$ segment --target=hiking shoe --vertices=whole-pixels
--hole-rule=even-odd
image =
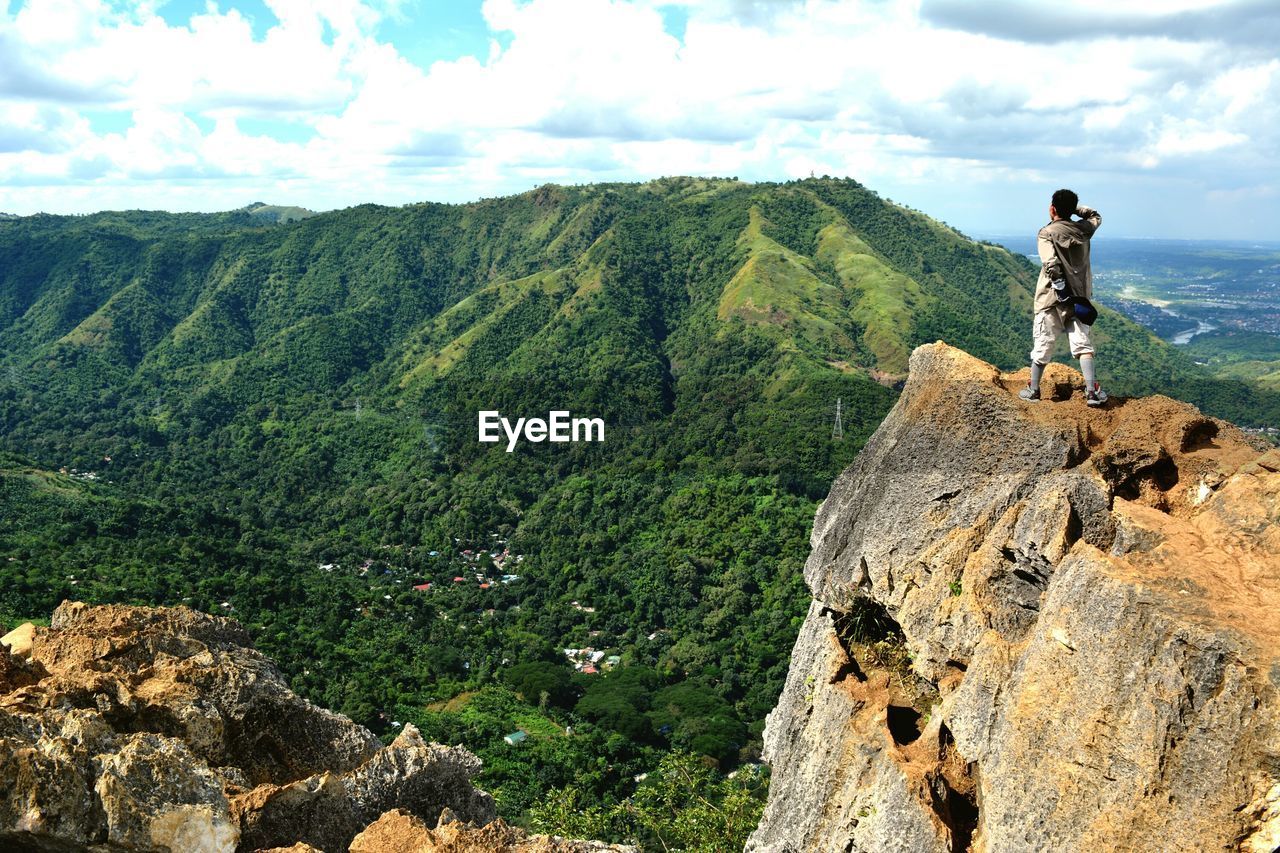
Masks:
[[[1019,397],[1023,400],[1030,402],[1033,402],[1041,400],[1040,390],[1037,388],[1033,389],[1028,385],[1019,392]]]
[[[1086,404],[1091,407],[1100,407],[1107,401],[1108,395],[1102,390],[1097,382],[1094,382],[1094,388],[1087,391],[1086,398]]]

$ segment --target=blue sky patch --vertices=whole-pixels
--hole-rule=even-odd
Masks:
[[[237,0],[233,3],[217,3],[216,8],[220,11],[224,12],[234,9],[251,24],[254,40],[262,40],[269,29],[280,22],[262,0]],[[168,0],[157,9],[157,14],[171,26],[188,27],[191,17],[206,13],[207,4],[206,0]]]

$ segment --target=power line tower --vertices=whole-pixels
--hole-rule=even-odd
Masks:
[[[358,396],[355,401],[355,415],[357,419],[360,419],[362,415],[362,408],[361,401]]]
[[[837,398],[836,408],[832,434],[832,440],[842,440],[843,436],[842,411],[842,402],[841,398]]]

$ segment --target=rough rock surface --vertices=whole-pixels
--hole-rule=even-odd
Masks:
[[[495,813],[490,796],[470,786],[469,779],[480,770],[481,761],[463,748],[426,743],[411,724],[387,747],[357,769],[342,775],[325,773],[282,785],[264,785],[232,798],[231,809],[242,829],[241,845],[248,849],[270,846],[282,838],[294,838],[326,850],[344,849],[356,834],[390,808],[406,808],[417,815],[436,815],[448,807],[482,823],[493,820]]]
[[[1116,399],[1100,410],[1084,407],[1078,373],[1054,364],[1046,372],[1046,401],[1028,404],[1015,397],[1026,373],[1008,376],[952,347],[937,343],[916,349],[904,394],[852,465],[840,475],[817,514],[804,576],[815,598],[795,645],[787,684],[765,728],[765,758],[773,765],[769,802],[748,851],[1058,851],[1273,850],[1280,846],[1280,483],[1280,450],[1264,451],[1239,430],[1169,398]],[[867,640],[870,625],[899,633],[901,645]]]
[[[344,850],[358,832],[389,808],[434,818],[446,807],[481,825],[494,818],[493,799],[470,784],[481,762],[466,750],[425,743],[412,726],[385,749],[371,733],[342,716],[317,708],[291,692],[272,663],[248,646],[250,638],[237,622],[184,609],[160,609],[63,603],[54,614],[49,627],[11,632],[0,646],[0,850],[122,850],[233,851],[310,844],[325,850]]]
[[[635,848],[592,841],[579,841],[544,835],[529,835],[498,820],[481,827],[461,821],[447,808],[441,814],[435,830],[417,817],[399,810],[388,811],[355,838],[350,847],[351,853],[606,853],[611,850],[617,853],[634,853]]]

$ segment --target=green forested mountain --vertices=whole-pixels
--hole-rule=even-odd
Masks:
[[[505,814],[554,826],[568,798],[603,815],[673,748],[715,758],[724,769],[753,757],[764,716],[775,700],[806,599],[800,574],[814,506],[890,406],[913,346],[940,338],[1009,369],[1024,363],[1035,270],[1026,259],[973,241],[848,179],[753,185],[730,180],[667,179],[641,185],[549,186],[518,196],[463,205],[365,206],[280,223],[247,209],[214,215],[133,212],[0,220],[0,620],[45,614],[62,598],[190,606],[239,616],[304,694],[384,733],[412,720],[429,736],[475,748]],[[1212,377],[1142,328],[1107,310],[1097,328],[1104,380],[1118,393],[1167,391],[1244,423],[1280,421],[1280,397]],[[495,445],[476,442],[477,410],[496,409],[513,418],[563,409],[606,421],[604,443]],[[564,649],[587,649],[603,672],[578,672]],[[845,438],[832,440],[835,400],[843,401]],[[530,739],[516,748],[501,739],[519,727]]]

